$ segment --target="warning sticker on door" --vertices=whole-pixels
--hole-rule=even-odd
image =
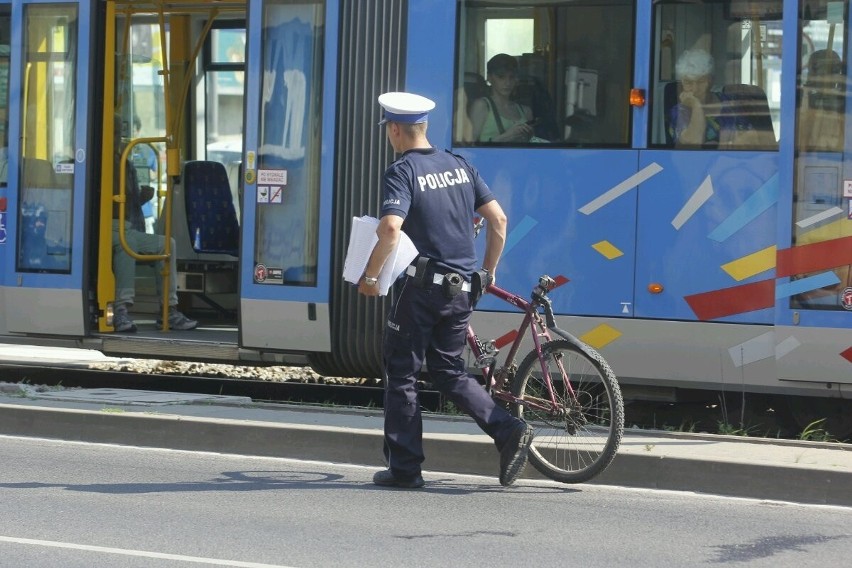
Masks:
[[[287,170],[262,170],[264,169],[258,171],[258,184],[267,185],[277,185],[282,186],[287,184]]]

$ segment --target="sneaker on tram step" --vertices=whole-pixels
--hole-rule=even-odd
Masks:
[[[189,318],[172,306],[169,310],[169,314],[168,319],[169,329],[176,330],[191,330],[197,328],[198,322]],[[157,318],[157,325],[158,329],[162,329],[162,318]]]
[[[121,332],[132,333],[137,331],[137,326],[129,316],[126,307],[122,306],[115,310],[113,321],[114,332]]]

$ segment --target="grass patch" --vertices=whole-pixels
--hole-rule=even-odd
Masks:
[[[835,442],[838,441],[826,430],[823,427],[827,419],[823,418],[814,421],[807,425],[802,431],[799,436],[799,440],[808,441]]]

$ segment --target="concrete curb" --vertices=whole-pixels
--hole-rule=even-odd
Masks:
[[[382,431],[375,429],[351,428],[147,413],[131,411],[100,411],[0,404],[0,434],[54,439],[260,456],[268,456],[381,466]],[[852,506],[852,469],[844,466],[772,463],[738,459],[722,459],[697,452],[693,455],[659,455],[641,447],[624,445],[612,465],[600,476],[590,483],[705,493],[730,496],[820,504]],[[497,477],[497,450],[488,437],[463,434],[425,434],[426,471],[442,471]],[[543,478],[532,466],[523,473],[525,478]],[[749,457],[748,443],[742,443],[741,456]],[[837,450],[837,457],[847,458],[851,453]],[[696,444],[687,437],[683,445]]]

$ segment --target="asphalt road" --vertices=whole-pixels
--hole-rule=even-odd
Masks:
[[[503,489],[494,478],[428,472],[425,491],[384,490],[369,483],[374,469],[348,465],[19,438],[0,436],[2,463],[0,482],[0,566],[52,567],[161,566],[278,566],[299,567],[360,566],[698,566],[703,565],[820,567],[847,566],[852,543],[852,508],[756,501],[671,492],[588,485],[573,486],[523,479],[515,488]]]

